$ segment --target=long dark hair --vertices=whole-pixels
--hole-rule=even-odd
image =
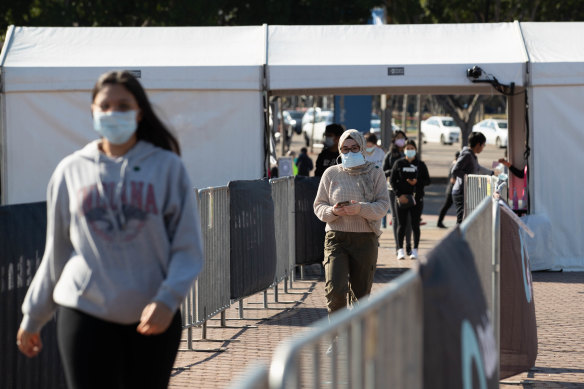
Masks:
[[[132,74],[127,71],[111,71],[100,76],[92,91],[92,101],[94,101],[96,96],[105,85],[112,84],[122,85],[134,96],[141,111],[142,116],[137,128],[136,135],[138,140],[143,140],[163,149],[168,150],[180,155],[180,147],[178,141],[169,131],[156,115],[153,110],[145,91],[137,79]]]

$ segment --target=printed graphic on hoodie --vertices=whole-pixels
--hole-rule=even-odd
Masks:
[[[116,182],[103,182],[104,199],[100,194],[97,184],[82,188],[79,192],[81,211],[93,231],[107,241],[117,240],[127,242],[135,238],[139,233],[147,221],[148,214],[158,214],[153,184],[137,181],[129,181],[129,188],[126,184],[120,189],[120,194],[116,197]]]

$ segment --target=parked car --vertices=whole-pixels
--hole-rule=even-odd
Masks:
[[[462,132],[451,117],[433,116],[421,122],[422,139],[424,143],[429,142],[439,142],[442,144],[451,144],[459,141]]]
[[[304,127],[307,123],[312,123],[313,121],[314,113],[322,111],[321,107],[316,107],[312,108],[312,107],[307,109],[307,111],[303,114],[302,121],[302,125],[303,129]]]
[[[295,110],[286,110],[284,111],[283,111],[285,123],[287,119],[288,120],[288,124],[292,127],[293,131],[297,134],[301,134],[302,132],[302,119],[304,115],[304,112]]]
[[[486,136],[487,144],[493,144],[500,148],[506,148],[508,141],[508,124],[507,120],[499,119],[487,119],[475,124],[473,127],[473,132],[477,131],[482,133]]]
[[[326,126],[333,123],[334,115],[333,111],[324,111],[320,110],[316,112],[316,117],[314,120],[314,125],[312,120],[306,122],[303,126],[303,131],[307,146],[312,138],[313,143],[322,143],[324,139],[324,134]]]

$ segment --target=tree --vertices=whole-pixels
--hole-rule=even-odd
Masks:
[[[435,97],[447,113],[448,115],[452,117],[461,130],[461,146],[468,146],[468,137],[472,131],[472,127],[475,121],[475,117],[478,111],[481,101],[485,98],[482,95],[464,96],[436,95]]]

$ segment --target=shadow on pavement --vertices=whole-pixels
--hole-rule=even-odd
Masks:
[[[537,271],[532,273],[532,277],[534,282],[542,282],[561,283],[580,284],[584,284],[584,272],[573,272],[551,271]]]

